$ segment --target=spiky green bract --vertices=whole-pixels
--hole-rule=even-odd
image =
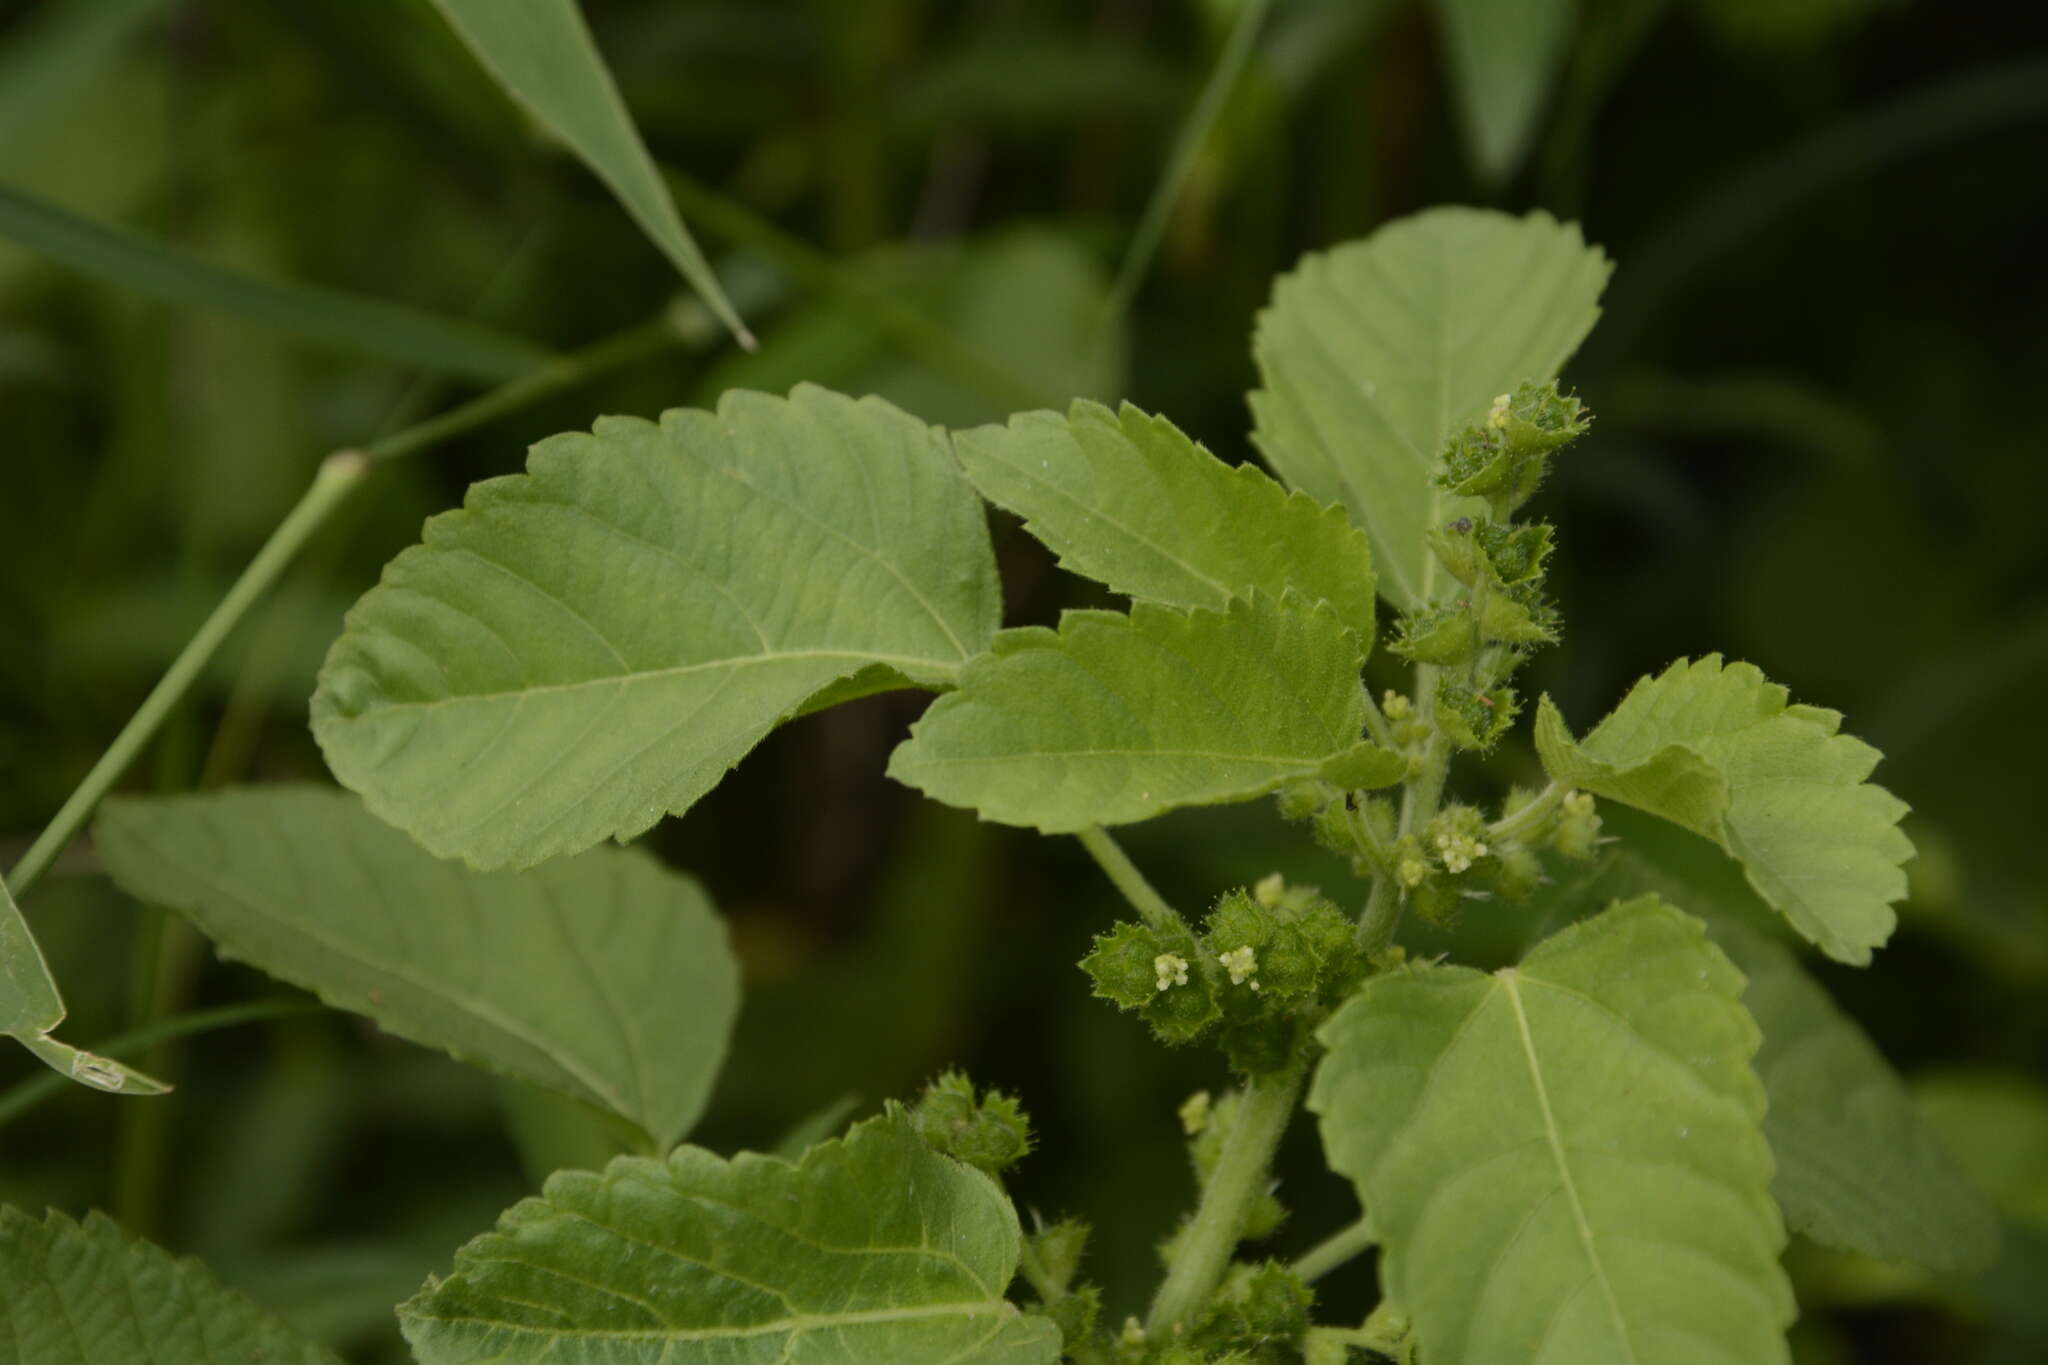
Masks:
[[[1520,708],[1519,697],[1513,688],[1504,686],[1476,687],[1461,679],[1447,677],[1440,680],[1433,696],[1434,714],[1438,728],[1460,749],[1486,751],[1511,728]]]
[[[1032,1145],[1029,1121],[1015,1097],[991,1089],[978,1097],[973,1083],[963,1072],[947,1071],[929,1085],[911,1115],[919,1133],[934,1150],[996,1176],[1030,1152]]]
[[[422,1365],[524,1365],[726,1365],[741,1360],[877,1365],[940,1359],[966,1365],[1050,1365],[1060,1353],[1059,1329],[1047,1319],[1022,1314],[1002,1297],[1017,1267],[1021,1237],[1012,1205],[987,1175],[931,1151],[900,1107],[814,1147],[796,1164],[745,1152],[728,1161],[696,1147],[681,1147],[666,1161],[619,1157],[603,1173],[561,1172],[549,1179],[542,1195],[514,1205],[493,1230],[458,1250],[452,1276],[431,1282],[400,1310],[401,1325]]]
[[[1524,383],[1510,393],[1498,394],[1485,419],[1459,432],[1448,444],[1438,484],[1454,495],[1485,498],[1503,521],[1535,492],[1547,474],[1549,456],[1588,430],[1591,421],[1576,397],[1561,394],[1554,380],[1547,383]]]
[[[94,1088],[134,1095],[159,1095],[170,1087],[119,1062],[62,1043],[51,1035],[66,1017],[66,1007],[34,935],[4,882],[0,880],[0,1034],[15,1038],[40,1060],[59,1073]]]
[[[335,788],[289,785],[108,802],[95,829],[99,852],[114,880],[133,895],[179,909],[228,956],[315,992],[330,1004],[368,1016],[391,1033],[619,1113],[666,1150],[694,1126],[718,1074],[738,1005],[740,975],[723,926],[698,882],[636,851],[605,847],[522,872],[482,873],[438,859]]]
[[[1908,808],[1883,788],[1864,781],[1881,757],[1871,745],[1839,732],[1839,713],[1788,703],[1787,693],[1747,663],[1724,664],[1718,654],[1677,663],[1659,676],[1640,680],[1611,715],[1576,743],[1546,697],[1534,727],[1537,745],[1551,778],[1630,805],[1712,839],[1741,863],[1753,888],[1803,935],[1836,960],[1863,966],[1897,922],[1891,905],[1907,891],[1902,865],[1914,850],[1896,824]]]
[[[1489,975],[1465,967],[1415,966],[1374,977],[1321,1031],[1328,1050],[1310,1094],[1333,1168],[1353,1179],[1382,1239],[1382,1279],[1416,1325],[1420,1357],[1438,1365],[1768,1365],[1789,1360],[1783,1334],[1794,1305],[1778,1261],[1785,1231],[1769,1192],[1771,1161],[1761,1128],[1765,1094],[1750,1067],[1759,1032],[1739,1002],[1743,980],[1691,918],[1649,896],[1620,904],[1540,944],[1519,966]]]
[[[1096,938],[1092,952],[1079,964],[1094,983],[1094,994],[1144,1018],[1163,1042],[1176,1045],[1199,1039],[1221,1016],[1216,993],[1223,973],[1203,951],[1193,932],[1180,923],[1160,928],[1124,921]]]
[[[1233,1268],[1197,1321],[1188,1337],[1212,1360],[1227,1352],[1241,1352],[1245,1360],[1263,1365],[1279,1365],[1297,1358],[1291,1349],[1307,1331],[1314,1295],[1305,1283],[1280,1262],[1268,1261]]]
[[[891,758],[888,774],[944,803],[976,809],[985,819],[1058,833],[1143,820],[1177,807],[1246,800],[1356,760],[1365,715],[1357,640],[1328,604],[1255,594],[1220,611],[1189,611],[1138,602],[1128,616],[1103,611],[1068,611],[1056,631],[1033,627],[1002,632],[991,651],[965,667],[957,690],[936,700]]]
[[[199,1262],[175,1258],[157,1246],[131,1239],[103,1215],[92,1214],[81,1224],[52,1211],[40,1222],[13,1207],[0,1208],[0,1361],[8,1365],[298,1365],[340,1365],[338,1357],[308,1341],[237,1292],[224,1287]]]
[[[992,637],[1001,608],[983,508],[936,430],[885,403],[799,386],[788,399],[728,392],[715,412],[672,410],[657,423],[616,417],[536,445],[524,473],[474,485],[461,510],[435,518],[353,610],[322,671],[312,724],[331,767],[377,813],[435,851],[483,866],[528,865],[611,838],[629,838],[694,803],[771,729],[837,680],[856,675],[947,686]]]
[[[971,480],[989,500],[1025,518],[1027,530],[1058,554],[1062,566],[1137,598],[1188,607],[1217,608],[1256,589],[1276,598],[1293,589],[1309,600],[1327,599],[1368,648],[1374,635],[1375,587],[1369,542],[1340,509],[1285,490],[1255,466],[1227,466],[1168,422],[1125,403],[1117,412],[1085,400],[1065,414],[1035,412],[955,435],[953,444]]]
[[[1381,596],[1408,610],[1441,599],[1451,586],[1425,541],[1429,529],[1480,509],[1478,500],[1454,497],[1435,483],[1446,441],[1461,427],[1484,418],[1492,399],[1526,381],[1553,375],[1576,348],[1598,316],[1598,297],[1611,267],[1602,253],[1586,245],[1578,230],[1539,213],[1518,219],[1490,210],[1439,207],[1386,226],[1364,240],[1308,257],[1276,284],[1272,304],[1259,318],[1254,345],[1264,387],[1251,398],[1258,448],[1284,480],[1321,501],[1342,503],[1371,539]]]

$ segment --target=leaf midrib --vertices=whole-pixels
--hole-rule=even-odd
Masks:
[[[983,1318],[1019,1316],[1017,1308],[1004,1299],[983,1299],[924,1305],[912,1308],[861,1310],[830,1314],[794,1314],[771,1322],[742,1327],[613,1329],[593,1328],[549,1328],[469,1315],[431,1314],[431,1321],[447,1324],[471,1324],[510,1332],[544,1336],[627,1341],[643,1340],[675,1343],[746,1338],[779,1334],[797,1335],[818,1330],[894,1323],[941,1317]],[[884,1251],[914,1251],[910,1248],[875,1248]]]

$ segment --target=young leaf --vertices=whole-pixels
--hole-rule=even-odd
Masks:
[[[1304,494],[1289,494],[1256,467],[1225,465],[1163,418],[1149,416],[1127,403],[1118,412],[1085,400],[1074,404],[1067,415],[1037,411],[1012,417],[1007,426],[986,426],[954,435],[954,446],[970,478],[986,498],[1026,519],[1026,529],[1056,552],[1063,566],[1134,597],[1180,606],[1218,609],[1257,588],[1276,598],[1292,587],[1310,600],[1327,599],[1368,646],[1374,635],[1374,586],[1369,543],[1338,508],[1320,506]]]
[[[534,447],[526,473],[474,485],[461,510],[435,518],[353,610],[322,671],[312,724],[332,768],[376,812],[437,852],[485,866],[522,865],[644,831],[666,812],[683,812],[780,721],[834,681],[879,664],[920,685],[948,685],[993,636],[1001,604],[983,508],[935,431],[879,400],[853,400],[803,385],[787,399],[728,393],[716,413],[676,410],[653,422],[601,418],[593,434],[559,435]]]
[[[1558,74],[1568,54],[1578,5],[1572,0],[1437,0],[1451,81],[1468,153],[1482,178],[1497,183],[1513,173],[1522,162]]]
[[[1787,693],[1748,664],[1725,665],[1717,655],[1674,664],[1662,674],[1639,681],[1612,714],[1578,743],[1546,697],[1534,726],[1537,745],[1551,777],[1644,810],[1715,841],[1740,863],[1757,892],[1827,955],[1854,965],[1864,965],[1896,924],[1891,905],[1907,891],[1901,864],[1913,854],[1912,844],[1895,826],[1908,807],[1882,788],[1864,781],[1881,757],[1874,748],[1839,731],[1838,713],[1787,703]]]
[[[1521,219],[1470,208],[1438,208],[1393,223],[1365,239],[1305,259],[1277,282],[1272,305],[1260,314],[1254,346],[1265,388],[1251,395],[1256,443],[1281,478],[1319,501],[1341,503],[1371,536],[1381,595],[1403,610],[1425,605],[1452,587],[1424,540],[1430,528],[1483,507],[1478,499],[1453,498],[1434,484],[1439,458],[1450,435],[1481,417],[1496,395],[1555,374],[1591,328],[1610,266],[1602,252],[1585,244],[1578,230],[1538,212]]]
[[[96,845],[112,877],[133,895],[179,909],[230,957],[315,992],[332,1005],[367,1015],[396,1035],[613,1110],[667,1147],[696,1122],[720,1065],[737,1005],[737,972],[722,926],[697,882],[636,852],[605,848],[526,872],[480,873],[434,858],[344,793],[309,785],[108,802],[96,826]]]
[[[175,1258],[157,1246],[130,1239],[104,1215],[91,1214],[82,1225],[52,1211],[40,1223],[16,1208],[0,1207],[0,1360],[13,1365],[111,1365],[136,1361],[155,1365],[218,1365],[224,1361],[259,1365],[340,1365],[338,1357],[301,1337],[240,1294],[224,1287],[197,1261]]]
[[[311,286],[278,282],[224,269],[155,240],[88,220],[15,190],[0,185],[0,236],[105,282],[175,304],[224,313],[295,336],[377,358],[487,380],[510,380],[547,363],[550,353],[527,342],[470,323],[446,319],[382,300],[357,297]]]
[[[1861,1028],[1835,1005],[1824,989],[1780,946],[1728,922],[1714,926],[1714,938],[1747,977],[1744,1001],[1764,1033],[1755,1064],[1770,1098],[1764,1127],[1777,1165],[1772,1190],[1791,1227],[1831,1247],[1942,1271],[1980,1270],[1997,1256],[1997,1215],[1959,1173],[1915,1105],[1913,1097]]]
[[[171,1087],[117,1062],[67,1045],[50,1036],[67,1014],[62,998],[35,939],[4,881],[0,881],[0,1034],[14,1037],[54,1071],[95,1088],[123,1094],[160,1095]]]
[[[1046,1318],[1025,1316],[1002,1297],[1020,1260],[1020,1230],[1012,1205],[992,1179],[927,1149],[900,1108],[812,1148],[798,1164],[745,1152],[728,1161],[694,1146],[678,1149],[666,1162],[620,1157],[603,1174],[563,1172],[457,1253],[452,1276],[431,1282],[399,1311],[404,1332],[422,1365],[602,1360],[620,1365],[721,1365],[736,1361],[813,1361],[844,1365],[896,1365],[926,1361],[971,1365],[1050,1365],[1060,1354],[1059,1330]]]
[[[1340,760],[1353,767],[1365,715],[1357,641],[1329,605],[1256,595],[1232,600],[1225,611],[1186,611],[1140,602],[1128,616],[1098,611],[1068,611],[1057,633],[1039,627],[1007,631],[961,674],[960,689],[937,700],[891,757],[889,775],[947,804],[974,808],[987,820],[1057,832],[1143,820],[1175,807],[1249,800]]]
[[[1386,1292],[1413,1316],[1422,1357],[1437,1365],[1761,1365],[1789,1360],[1783,1334],[1794,1305],[1778,1261],[1785,1233],[1768,1190],[1772,1163],[1760,1128],[1765,1094],[1749,1067],[1758,1031],[1739,1003],[1742,979],[1692,919],[1649,897],[1623,903],[1542,943],[1518,966],[1489,976],[1465,967],[1418,966],[1376,977],[1322,1029],[1328,1049],[1310,1096],[1333,1168],[1353,1179],[1382,1239]]]
[[[681,218],[625,106],[575,0],[433,0],[447,20],[506,93],[555,134],[605,183],[640,227],[741,342],[751,350],[755,343]]]

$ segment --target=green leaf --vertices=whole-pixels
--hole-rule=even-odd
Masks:
[[[728,393],[715,413],[672,410],[658,424],[618,417],[535,446],[526,473],[474,485],[461,509],[428,522],[423,544],[403,552],[356,607],[328,657],[313,704],[313,728],[335,773],[378,813],[439,853],[485,866],[522,865],[644,831],[666,812],[683,812],[780,721],[830,684],[878,663],[924,686],[948,685],[993,636],[1001,605],[983,509],[937,432],[878,400],[853,400],[803,385],[788,399]]]
[[[1569,51],[1577,16],[1576,0],[1437,0],[1453,92],[1468,153],[1483,180],[1501,182],[1520,166],[1529,149],[1539,120]]]
[[[1903,897],[1907,886],[1900,865],[1914,853],[1911,843],[1896,826],[1908,807],[1882,788],[1864,781],[1881,757],[1873,747],[1839,732],[1838,713],[1787,703],[1787,693],[1748,664],[1725,665],[1716,654],[1696,661],[1678,661],[1658,677],[1641,679],[1610,716],[1576,743],[1546,697],[1540,705],[1534,736],[1550,777],[1642,809],[1714,841],[1741,863],[1752,887],[1802,934],[1840,962],[1863,965],[1896,925],[1891,903]]]
[[[16,1208],[0,1208],[0,1360],[10,1365],[223,1365],[340,1365],[338,1357],[302,1338],[242,1295],[221,1285],[204,1266],[129,1237],[103,1215],[91,1214],[82,1225],[52,1211],[39,1223]]]
[[[1012,417],[1007,426],[990,426],[955,434],[954,446],[971,480],[986,498],[1026,519],[1026,529],[1056,552],[1063,566],[1134,597],[1180,606],[1218,609],[1257,588],[1276,598],[1292,587],[1311,600],[1326,599],[1368,645],[1374,637],[1374,586],[1369,543],[1338,508],[1320,506],[1304,494],[1289,494],[1256,467],[1225,465],[1166,421],[1125,403],[1118,412],[1083,400],[1067,413],[1033,412]]]
[[[692,287],[748,350],[756,344],[685,225],[635,126],[575,0],[433,0],[438,9],[508,95],[559,138],[604,182],[652,242],[666,255]]]
[[[891,758],[889,775],[945,803],[976,809],[984,819],[1056,832],[1143,820],[1175,807],[1249,800],[1294,779],[1315,776],[1333,759],[1351,760],[1365,719],[1357,641],[1328,605],[1258,596],[1231,601],[1226,612],[1186,611],[1139,602],[1129,614],[1070,610],[1055,631],[1034,627],[1003,632],[992,651],[965,668],[957,691],[937,699]]]
[[[220,268],[158,241],[87,220],[14,189],[0,186],[0,236],[109,284],[143,293],[173,304],[223,313],[295,336],[382,359],[487,380],[505,380],[526,374],[550,360],[549,353],[527,342],[469,323],[444,319],[395,304],[302,285],[272,281]]]
[[[1014,1209],[992,1179],[925,1148],[900,1108],[810,1150],[799,1164],[745,1152],[728,1161],[696,1147],[682,1147],[665,1162],[623,1157],[599,1174],[566,1171],[549,1180],[542,1196],[516,1204],[490,1232],[458,1251],[452,1276],[430,1283],[400,1310],[402,1327],[422,1365],[541,1361],[617,1365],[724,1365],[739,1361],[788,1361],[836,1365],[1050,1365],[1060,1354],[1059,1332],[1046,1318],[1025,1316],[1002,1297],[1019,1263],[1020,1233]]]
[[[307,785],[108,802],[96,826],[96,845],[113,878],[133,894],[180,910],[228,956],[313,991],[336,1007],[368,1015],[391,1033],[604,1107],[629,1119],[665,1147],[680,1139],[700,1114],[722,1059],[737,1004],[737,972],[722,926],[697,882],[631,850],[602,849],[526,872],[480,873],[434,858],[341,792]]]
[[[1257,446],[1284,480],[1319,501],[1341,503],[1372,539],[1380,593],[1398,608],[1411,609],[1437,599],[1453,587],[1424,540],[1430,528],[1484,507],[1478,499],[1453,498],[1433,482],[1448,437],[1483,416],[1492,399],[1524,382],[1552,377],[1591,329],[1610,265],[1600,250],[1586,246],[1578,229],[1537,212],[1519,220],[1485,209],[1437,208],[1391,224],[1365,239],[1308,257],[1276,284],[1272,305],[1260,314],[1254,345],[1264,387],[1251,396]]]
[[[37,942],[4,882],[0,882],[0,1033],[15,1038],[52,1069],[90,1087],[117,1093],[158,1096],[171,1087],[115,1061],[63,1044],[50,1035],[65,1020],[66,1008]]]
[[[1864,1032],[1783,947],[1732,924],[1718,924],[1713,936],[1748,979],[1743,999],[1764,1034],[1755,1064],[1770,1098],[1764,1127],[1778,1168],[1771,1188],[1792,1228],[1831,1247],[1943,1271],[1979,1270],[1996,1259],[1998,1241],[1997,1215],[1958,1172],[1904,1084]]]
[[[1383,1240],[1382,1275],[1388,1294],[1413,1316],[1423,1358],[1435,1365],[1757,1365],[1789,1360],[1783,1334],[1795,1308],[1778,1260],[1786,1236],[1768,1189],[1772,1163],[1761,1129],[1765,1094],[1749,1066],[1758,1031],[1738,1000],[1743,980],[1692,919],[1648,897],[1620,904],[1541,943],[1519,966],[1488,975],[1466,967],[1415,966],[1375,978],[1321,1030],[1328,1049],[1310,1096],[1333,1168],[1352,1179]]]

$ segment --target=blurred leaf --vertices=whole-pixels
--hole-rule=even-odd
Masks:
[[[267,1365],[341,1365],[337,1357],[304,1339],[241,1295],[225,1288],[198,1261],[178,1260],[152,1244],[130,1239],[106,1217],[94,1213],[81,1225],[53,1211],[40,1223],[10,1206],[0,1209],[0,1326],[13,1347],[5,1359],[23,1365],[119,1365],[146,1361],[153,1365],[210,1365],[230,1361]]]
[[[122,45],[169,5],[169,0],[50,0],[17,27],[0,51],[0,148],[28,138],[74,92],[97,77]]]
[[[54,205],[0,185],[0,234],[63,264],[118,287],[132,289],[177,305],[222,311],[306,339],[387,360],[489,380],[503,380],[523,375],[548,359],[546,351],[469,323],[442,319],[395,304],[239,274],[194,258],[164,243],[82,219]]]
[[[1891,903],[1904,897],[1907,887],[1900,865],[1912,855],[1912,844],[1896,826],[1908,807],[1882,788],[1864,781],[1881,757],[1873,747],[1839,732],[1839,713],[1788,702],[1788,694],[1749,664],[1724,665],[1718,654],[1695,661],[1680,660],[1655,678],[1644,678],[1583,741],[1574,741],[1546,695],[1534,726],[1537,746],[1551,779],[1634,806],[1714,841],[1741,863],[1752,886],[1804,936],[1837,960],[1863,966],[1896,926]]]
[[[570,1169],[600,1170],[614,1157],[633,1149],[633,1134],[609,1114],[573,1097],[502,1076],[496,1089],[507,1129],[529,1180],[538,1188],[553,1172]]]
[[[607,185],[640,227],[741,342],[751,350],[754,341],[683,222],[623,102],[575,0],[433,0],[436,6],[506,92],[561,140]]]
[[[229,956],[313,991],[334,1006],[367,1015],[394,1034],[603,1106],[634,1122],[658,1144],[673,1144],[695,1123],[717,1074],[738,999],[737,971],[722,926],[696,881],[631,851],[605,849],[523,873],[480,874],[434,858],[341,792],[315,786],[232,789],[198,796],[110,801],[96,825],[96,844],[113,877],[133,893],[181,910]]]
[[[830,1138],[861,1106],[857,1095],[848,1094],[828,1103],[790,1127],[776,1143],[770,1154],[792,1163],[798,1162],[811,1147]]]
[[[1723,1360],[1755,1365],[1789,1359],[1782,1334],[1795,1308],[1778,1259],[1785,1233],[1768,1191],[1771,1162],[1760,1128],[1766,1098],[1749,1065],[1758,1034],[1738,1000],[1742,979],[1690,918],[1648,897],[1620,904],[1543,942],[1518,966],[1489,976],[1466,967],[1417,965],[1376,977],[1321,1030],[1328,1049],[1311,1094],[1332,1166],[1353,1180],[1383,1240],[1381,1271],[1389,1295],[1413,1315],[1422,1352],[1433,1365],[1552,1361],[1584,1365]]]
[[[985,126],[1007,133],[1038,133],[1087,120],[1120,116],[1170,118],[1181,86],[1176,72],[1155,53],[1105,32],[1082,34],[1034,27],[1005,28],[979,24],[970,27],[962,43],[925,59],[902,95],[902,116],[911,127],[930,133]]]
[[[120,1063],[68,1046],[50,1036],[65,1018],[65,1006],[36,941],[5,883],[0,881],[0,1034],[14,1037],[54,1071],[93,1088],[130,1095],[160,1095],[170,1087]]]
[[[602,1174],[564,1172],[457,1253],[453,1275],[430,1283],[399,1311],[406,1335],[423,1365],[572,1358],[696,1365],[750,1358],[883,1365],[942,1360],[954,1365],[1049,1365],[1060,1355],[1060,1332],[1047,1318],[1023,1315],[1002,1297],[1017,1269],[1021,1236],[1011,1203],[990,1178],[927,1149],[900,1109],[811,1150],[799,1165],[745,1152],[729,1161],[692,1146],[680,1149],[666,1162],[621,1157]]]
[[[1441,17],[1451,82],[1469,154],[1482,180],[1502,182],[1521,166],[1570,48],[1578,10],[1577,0],[1435,0]]]
[[[955,450],[982,496],[1026,519],[1026,529],[1058,554],[1062,566],[1129,595],[1177,606],[1217,609],[1257,588],[1275,599],[1292,587],[1309,600],[1328,600],[1367,649],[1374,638],[1374,588],[1369,543],[1338,508],[1320,506],[1302,493],[1289,494],[1255,466],[1226,466],[1162,417],[1149,416],[1127,403],[1114,413],[1099,404],[1078,401],[1066,414],[1034,412],[953,436]]]
[[[947,804],[975,808],[983,818],[1053,833],[1144,820],[1175,807],[1252,799],[1346,758],[1359,746],[1364,717],[1360,645],[1329,605],[1259,596],[1232,599],[1225,611],[1183,611],[1140,601],[1128,616],[1102,611],[1067,611],[1057,632],[1037,627],[1006,631],[960,674],[959,689],[935,701],[890,759],[889,775]]]
[[[1260,314],[1254,344],[1264,387],[1251,396],[1257,446],[1284,480],[1322,502],[1341,502],[1372,538],[1381,595],[1403,610],[1421,605],[1449,587],[1424,539],[1436,525],[1481,505],[1444,494],[1434,483],[1445,441],[1505,390],[1553,375],[1592,328],[1609,265],[1600,250],[1586,246],[1578,230],[1537,212],[1519,220],[1483,209],[1436,208],[1389,225],[1367,238],[1307,257],[1275,284],[1272,305]]]
[[[1966,1071],[1945,1073],[1920,1079],[1914,1089],[1922,1112],[1975,1185],[2010,1219],[2048,1232],[2048,1088],[2037,1075]]]
[[[435,852],[487,866],[528,865],[612,837],[625,839],[690,806],[781,721],[834,681],[880,663],[925,686],[950,685],[995,632],[1001,604],[983,508],[935,430],[876,399],[856,401],[806,385],[786,399],[728,393],[715,413],[674,409],[656,423],[603,417],[592,434],[562,434],[534,446],[526,473],[474,485],[462,509],[429,521],[423,543],[401,554],[353,612],[323,671],[313,705],[315,733],[338,777]]]

